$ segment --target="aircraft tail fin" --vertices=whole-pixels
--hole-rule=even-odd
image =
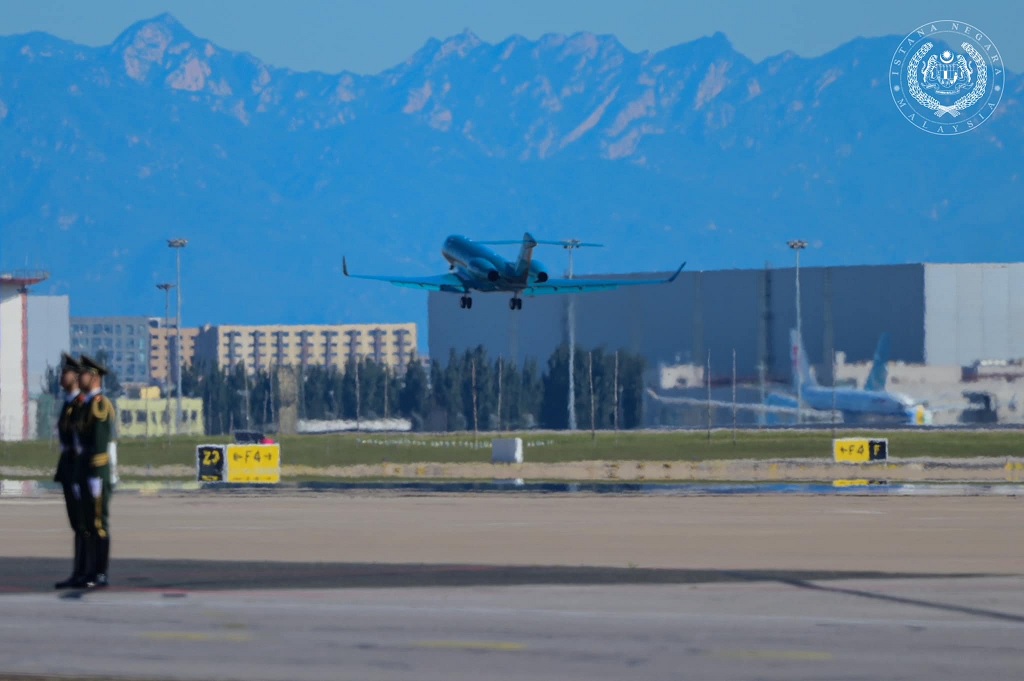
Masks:
[[[880,337],[876,349],[870,373],[865,382],[864,389],[868,391],[883,391],[886,389],[887,377],[887,365],[889,358],[889,333],[883,332]]]
[[[524,279],[527,277],[532,259],[533,249],[539,244],[529,232],[525,232],[523,236],[522,242],[516,264],[515,270],[517,278]]]
[[[796,330],[792,328],[791,333],[791,357],[793,376],[793,386],[795,389],[798,384],[802,387],[816,386],[817,382],[811,370],[802,339]]]

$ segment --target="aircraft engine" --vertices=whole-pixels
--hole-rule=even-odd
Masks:
[[[535,280],[539,283],[545,283],[549,278],[549,277],[543,264],[535,260],[530,262],[530,273]]]
[[[491,262],[483,258],[474,258],[468,261],[468,269],[475,275],[479,277],[484,278],[491,282],[496,282],[500,277],[499,273]]]

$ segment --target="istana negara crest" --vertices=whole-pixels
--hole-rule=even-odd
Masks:
[[[953,20],[941,20],[923,25],[905,37],[894,54],[890,68],[890,88],[893,99],[903,116],[917,127],[933,134],[954,135],[974,130],[991,116],[1001,98],[1004,87],[1005,70],[998,50],[986,34],[970,24]]]

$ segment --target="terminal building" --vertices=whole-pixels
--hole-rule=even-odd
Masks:
[[[800,268],[802,330],[808,355],[822,384],[830,384],[833,353],[843,352],[847,363],[871,361],[880,333],[890,333],[890,361],[918,365],[966,367],[982,360],[1010,361],[1024,356],[1024,263],[1004,264],[920,264]],[[684,271],[673,284],[632,287],[573,296],[576,344],[583,348],[622,349],[643,355],[649,369],[682,364],[705,366],[710,361],[712,382],[731,379],[734,350],[739,381],[757,381],[762,365],[769,381],[790,382],[790,329],[796,327],[796,271],[792,268],[752,270]],[[569,337],[570,296],[547,296],[525,299],[522,311],[509,311],[506,294],[476,294],[472,310],[460,309],[458,295],[430,292],[428,300],[430,360],[446,364],[450,353],[481,346],[493,357],[537,360],[543,369],[551,353]],[[664,274],[621,275],[627,278],[662,278]]]
[[[214,364],[223,369],[243,364],[249,374],[279,366],[334,366],[342,370],[351,361],[364,358],[402,372],[415,355],[417,346],[417,332],[415,323],[400,324],[283,325],[242,326],[236,325],[206,326],[201,329],[195,339],[195,362]]]

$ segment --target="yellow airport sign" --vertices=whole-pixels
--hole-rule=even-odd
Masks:
[[[227,446],[226,463],[226,481],[230,483],[280,483],[280,444],[231,444]]]
[[[838,463],[871,463],[887,460],[888,452],[888,439],[850,438],[839,438],[833,440],[833,451],[834,461]]]
[[[200,482],[256,483],[280,483],[280,444],[210,444],[196,446],[197,477]]]

